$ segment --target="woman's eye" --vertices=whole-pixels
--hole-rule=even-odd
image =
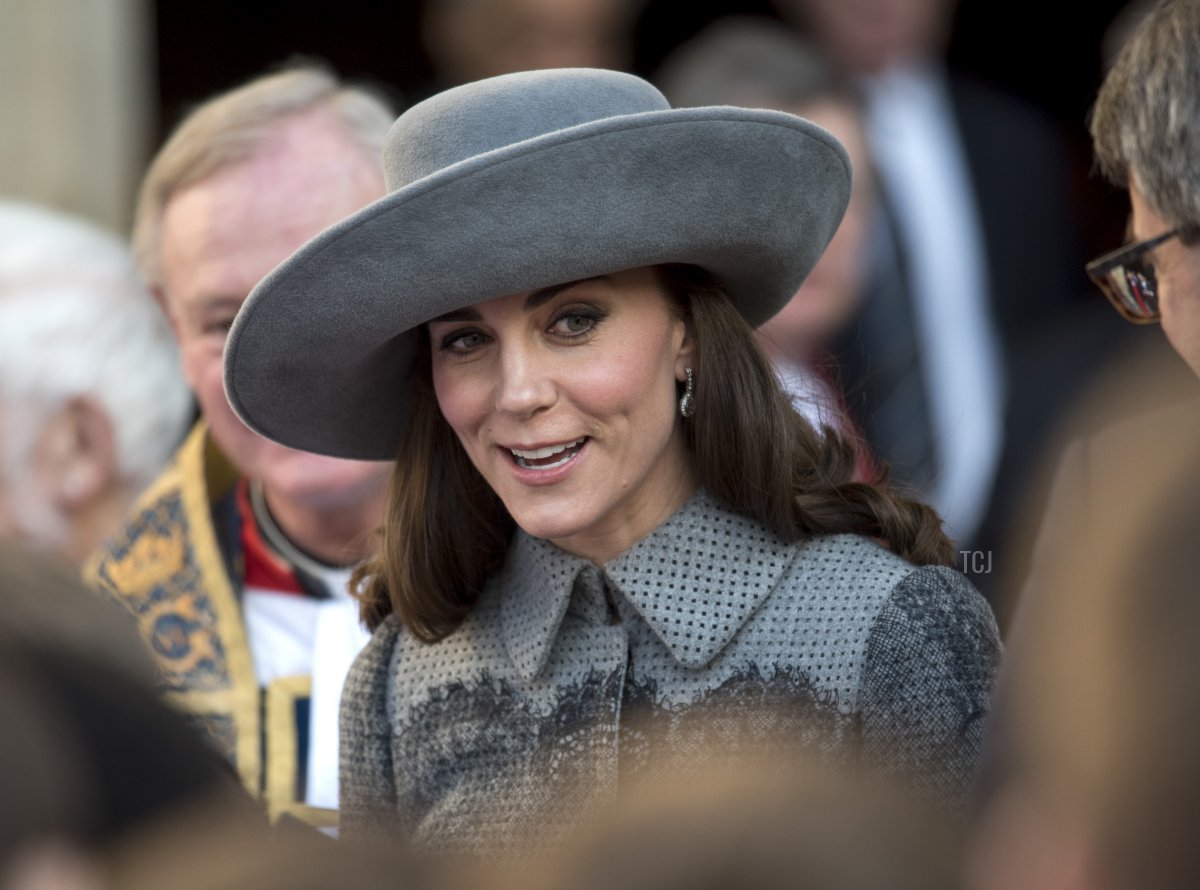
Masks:
[[[596,323],[596,318],[589,314],[576,312],[566,314],[556,319],[552,327],[555,332],[566,336],[579,336],[591,330]]]
[[[466,352],[476,348],[485,342],[485,335],[477,331],[468,331],[451,334],[444,338],[442,342],[442,349],[453,352]]]
[[[233,317],[221,319],[214,319],[205,323],[203,330],[205,334],[214,334],[224,336],[228,334],[233,322]]]

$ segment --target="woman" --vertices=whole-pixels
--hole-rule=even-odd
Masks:
[[[363,615],[375,634],[346,682],[342,716],[342,825],[348,833],[397,825],[420,845],[455,852],[516,849],[569,822],[669,752],[675,761],[713,745],[735,751],[774,737],[885,760],[949,803],[957,802],[972,771],[999,643],[988,607],[949,564],[953,552],[932,512],[881,487],[852,482],[854,451],[835,437],[819,438],[784,397],[751,331],[789,300],[835,230],[849,196],[850,172],[843,150],[827,132],[787,113],[733,108],[672,109],[657,90],[636,77],[591,68],[511,74],[452,89],[413,107],[394,124],[385,153],[390,195],[309,242],[258,286],[233,326],[226,354],[226,385],[232,404],[253,428],[291,445],[346,457],[397,456],[381,555],[362,580]]]

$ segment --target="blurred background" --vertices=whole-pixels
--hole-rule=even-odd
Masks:
[[[79,213],[123,233],[129,224],[135,187],[145,163],[188,106],[298,54],[322,57],[345,76],[374,82],[402,108],[431,93],[446,77],[423,37],[423,4],[417,0],[388,4],[351,0],[322,5],[265,0],[0,0],[0,114],[5,122],[0,139],[0,193]],[[957,71],[1013,93],[1059,121],[1079,152],[1081,171],[1089,168],[1084,119],[1102,72],[1104,34],[1125,4],[1122,0],[1094,0],[1066,16],[1050,16],[1038,0],[1010,0],[1004,4],[962,0],[953,19],[947,60]],[[671,51],[713,21],[729,14],[781,17],[771,0],[699,0],[684,4],[663,0],[624,0],[626,21],[614,25],[614,65],[648,77]],[[1078,219],[1087,241],[1107,246],[1120,240],[1124,208],[1107,190],[1096,189],[1101,208],[1080,206]],[[581,8],[581,15],[600,15],[596,0],[531,0],[524,15],[567,20],[568,9]],[[435,0],[444,8],[480,0]]]
[[[861,38],[904,41],[905,21],[936,20],[910,31],[955,90],[958,125],[974,142],[960,146],[979,191],[974,247],[987,249],[990,284],[971,317],[925,308],[942,330],[922,332],[908,319],[869,314],[936,291],[965,294],[948,261],[958,256],[963,225],[951,218],[913,242],[932,276],[921,280],[919,263],[898,261],[878,239],[869,246],[871,280],[845,284],[864,311],[824,348],[833,372],[813,358],[807,376],[836,380],[845,399],[846,430],[864,430],[869,447],[891,466],[894,477],[934,503],[962,550],[962,569],[992,602],[1004,626],[1009,609],[1004,588],[1020,582],[1030,545],[1009,530],[1040,464],[1053,465],[1053,436],[1074,400],[1102,367],[1128,348],[1149,347],[1163,356],[1165,376],[1187,375],[1157,329],[1128,326],[1107,307],[1083,274],[1083,261],[1123,243],[1128,206],[1124,193],[1093,177],[1087,115],[1106,66],[1130,20],[1149,0],[1095,0],[1068,16],[1049,16],[1038,0],[698,0],[685,4],[659,0],[406,0],[383,7],[367,0],[314,5],[275,0],[0,0],[0,198],[17,199],[75,214],[125,237],[129,231],[138,184],[151,157],[184,114],[203,100],[296,59],[322,60],[345,78],[375,88],[399,111],[450,85],[518,69],[582,65],[628,70],[662,85],[663,66],[718,20],[749,17],[806,38],[819,15],[854,22]],[[943,132],[917,118],[906,137],[926,163],[922,176],[893,175],[917,186],[892,195],[891,237],[905,239],[896,208],[950,209],[921,176],[953,180],[934,149]],[[975,390],[929,389],[932,381],[982,380]],[[867,78],[880,71],[854,67],[863,59],[841,58],[844,68]],[[938,343],[961,344],[957,354],[939,354]],[[967,323],[992,327],[970,339]],[[964,503],[971,507],[957,518],[952,506]],[[945,480],[966,480],[952,491]]]

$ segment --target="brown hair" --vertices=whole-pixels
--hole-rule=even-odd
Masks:
[[[684,437],[699,484],[730,510],[755,518],[785,540],[799,540],[818,534],[853,533],[875,538],[914,564],[952,564],[954,550],[934,510],[899,493],[885,482],[854,481],[857,447],[827,427],[821,436],[791,405],[747,323],[708,273],[693,266],[670,265],[659,268],[664,287],[681,308],[695,338],[695,415],[684,423]],[[416,637],[433,642],[451,633],[469,612],[488,578],[500,568],[515,526],[503,505],[472,464],[440,412],[432,386],[427,338],[423,337],[410,381],[411,419],[400,446],[387,505],[380,554],[357,571],[353,585],[359,592],[364,622],[373,629],[393,612]]]

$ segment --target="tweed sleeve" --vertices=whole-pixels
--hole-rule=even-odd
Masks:
[[[909,574],[896,586],[875,620],[868,641],[862,693],[862,737],[866,760],[916,785],[917,790],[933,801],[962,814],[977,768],[990,695],[1002,653],[996,621],[986,601],[961,574],[944,567],[924,567]]]
[[[389,622],[379,627],[352,664],[343,689],[340,711],[339,834],[343,837],[379,836],[395,829],[396,795],[392,751],[392,712],[390,697],[392,669],[400,632]]]

